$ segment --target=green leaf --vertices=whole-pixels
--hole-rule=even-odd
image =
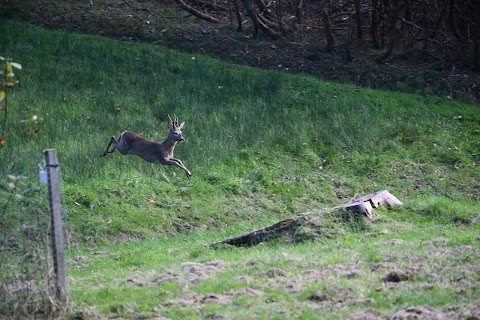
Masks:
[[[4,91],[0,91],[0,103],[3,102],[3,101],[5,97],[5,92]]]

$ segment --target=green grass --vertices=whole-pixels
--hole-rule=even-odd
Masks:
[[[0,53],[24,65],[17,75],[21,82],[11,94],[7,143],[0,151],[0,172],[22,177],[12,191],[8,177],[0,178],[0,209],[3,229],[17,233],[24,222],[46,210],[46,188],[37,182],[38,166],[43,164],[43,149],[56,147],[61,164],[63,199],[71,242],[68,254],[70,300],[74,311],[82,310],[106,316],[164,315],[173,318],[205,318],[221,315],[236,318],[337,318],[371,308],[384,317],[409,306],[429,306],[447,312],[450,306],[464,306],[468,312],[477,301],[479,271],[472,267],[479,258],[478,245],[480,120],[479,107],[442,98],[378,91],[319,81],[310,77],[227,65],[201,55],[186,54],[151,45],[122,43],[98,37],[50,31],[4,20],[0,24]],[[325,209],[380,189],[388,189],[407,205],[401,209],[381,212],[377,222],[360,221],[353,226],[339,218],[322,221],[324,229],[311,240],[295,244],[287,238],[253,248],[209,248],[204,245],[313,209]],[[176,154],[194,174],[190,180],[177,168],[149,164],[136,157],[117,154],[100,157],[110,137],[129,129],[157,141],[167,137],[167,115],[178,114],[188,140],[176,146]],[[372,268],[386,261],[401,269],[414,268],[415,279],[392,288],[381,280],[388,270],[372,272]],[[41,118],[35,135],[25,129],[32,114]],[[324,276],[305,280],[305,273],[317,268]],[[276,268],[285,271],[286,275],[269,277],[267,271]],[[198,274],[185,271],[189,262],[198,263]],[[434,272],[433,289],[420,289]],[[153,283],[160,275],[177,276],[160,284]],[[325,294],[323,302],[311,298],[314,293]],[[209,269],[209,262],[217,260],[226,262]],[[219,300],[200,300],[214,294]],[[347,276],[348,270],[358,272],[358,276]],[[239,294],[249,289],[259,294]],[[403,240],[397,245],[390,245],[396,239]],[[471,285],[456,285],[469,280]]]
[[[463,289],[454,283],[464,278],[476,281],[478,273],[474,266],[479,257],[476,233],[471,227],[436,224],[422,224],[423,234],[416,226],[404,223],[398,225],[396,212],[384,212],[381,220],[372,225],[370,234],[356,233],[321,242],[309,241],[294,245],[274,243],[254,248],[225,248],[214,250],[205,248],[204,244],[220,239],[218,234],[209,232],[176,238],[138,241],[123,245],[108,246],[97,249],[80,249],[72,254],[82,257],[72,276],[75,280],[71,293],[80,307],[87,309],[93,306],[95,311],[104,314],[132,317],[132,313],[153,313],[175,318],[189,315],[195,318],[204,318],[211,312],[241,319],[252,318],[269,319],[276,316],[281,318],[288,314],[292,317],[319,318],[317,313],[332,320],[370,307],[385,316],[403,308],[427,305],[438,310],[445,310],[450,306],[465,305],[471,307],[478,302],[478,284]],[[392,263],[391,269],[412,270],[414,279],[394,286],[382,280],[390,268],[373,271],[381,263]],[[230,299],[228,304],[200,302],[202,298],[211,296]],[[179,277],[160,284],[156,281],[171,271]],[[191,273],[184,263],[194,261],[197,269]],[[283,270],[284,274],[269,277],[268,270]],[[310,297],[314,293],[324,295],[326,300],[316,301]],[[215,269],[205,267],[209,262],[222,261]],[[312,270],[318,270],[321,275],[308,277]],[[250,290],[258,295],[237,294]],[[399,244],[393,244],[396,239],[405,239]],[[196,277],[206,276],[197,283]],[[439,240],[439,244],[433,244],[432,240]],[[339,309],[335,304],[346,307]],[[468,248],[462,253],[460,248]],[[119,305],[122,312],[111,311],[118,310]]]

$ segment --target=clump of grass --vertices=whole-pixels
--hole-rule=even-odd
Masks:
[[[460,224],[471,225],[475,223],[479,220],[480,216],[476,206],[466,202],[461,202],[447,198],[433,197],[419,201],[414,205],[421,218],[437,223],[446,224]]]

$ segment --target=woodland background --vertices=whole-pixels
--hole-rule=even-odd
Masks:
[[[127,0],[97,0],[71,1],[29,0],[23,1],[1,0],[0,6],[3,17],[18,19],[55,29],[61,29],[111,37],[123,40],[161,43],[184,51],[205,53],[230,62],[258,67],[310,74],[326,80],[354,83],[360,86],[457,98],[469,102],[478,102],[480,98],[479,78],[480,6],[475,0],[294,0],[273,1],[257,0],[227,0],[223,1],[179,0],[139,1]]]

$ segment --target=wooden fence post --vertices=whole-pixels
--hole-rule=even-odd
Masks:
[[[52,242],[54,265],[56,279],[55,283],[57,296],[62,303],[67,303],[66,275],[64,253],[64,243],[62,219],[60,202],[59,181],[59,164],[56,149],[46,149],[44,152],[48,176],[49,201],[51,214],[52,236]]]

